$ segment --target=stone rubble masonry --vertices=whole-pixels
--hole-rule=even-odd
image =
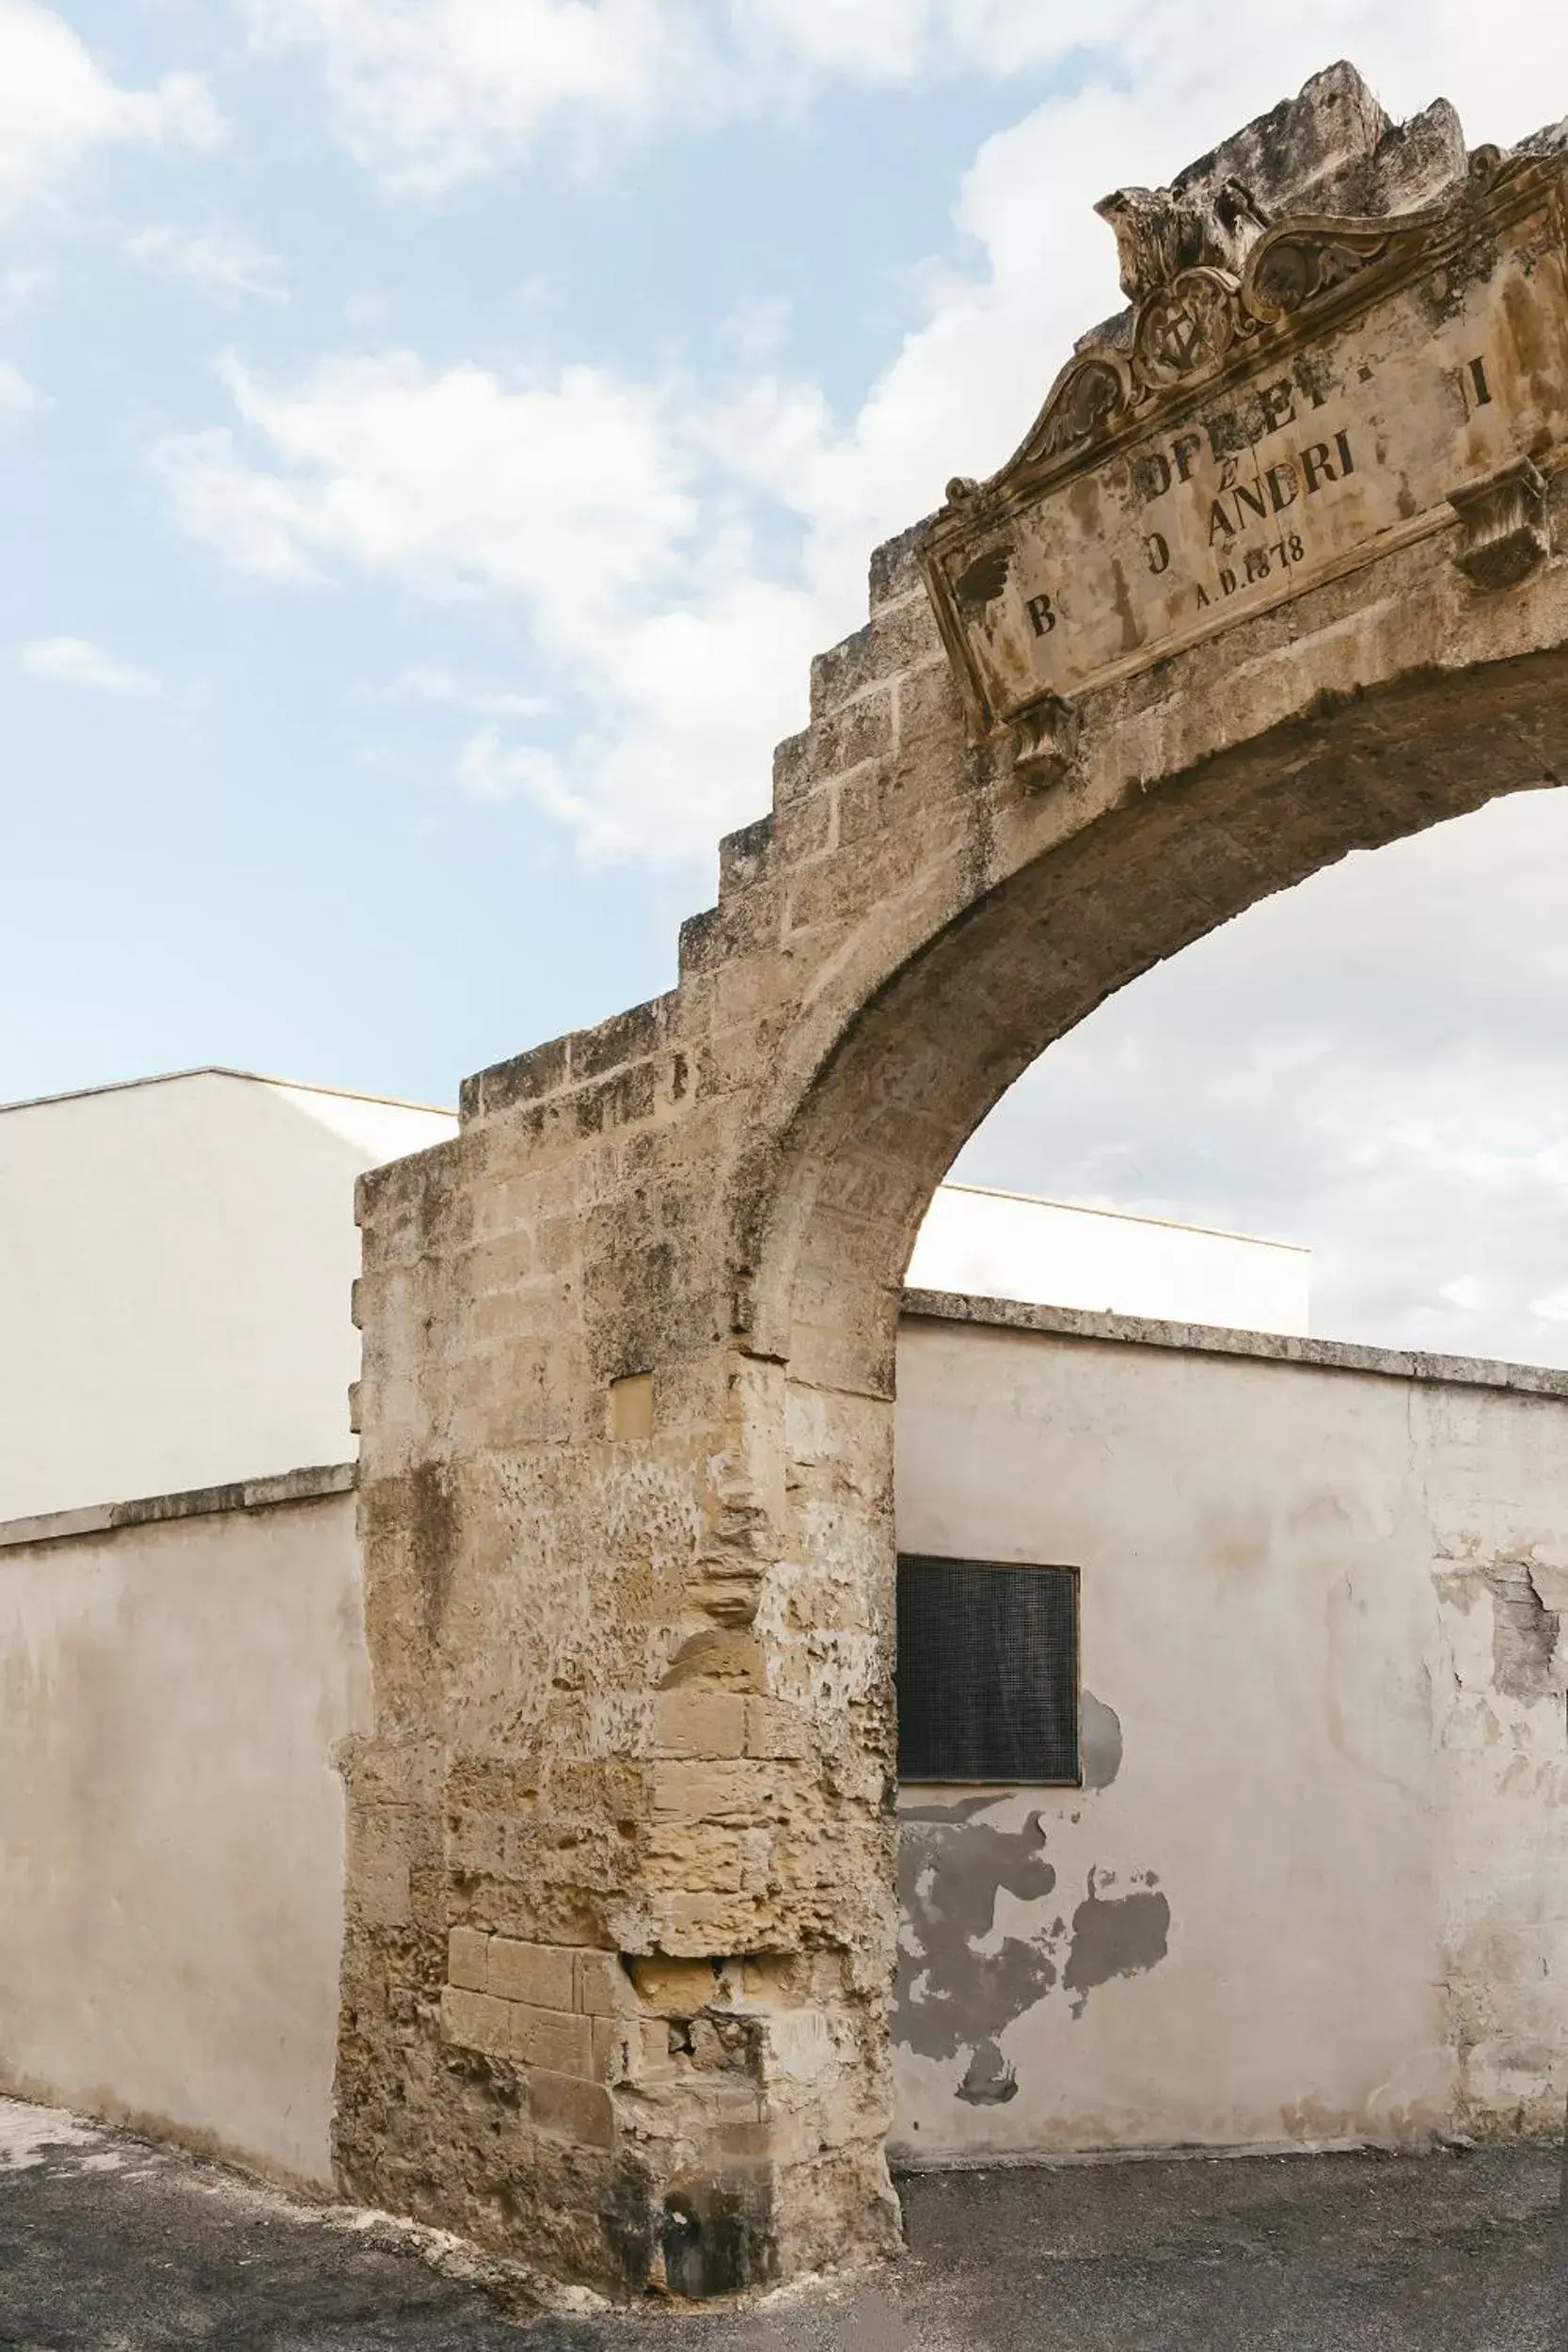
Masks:
[[[1568,573],[1555,558],[1499,594],[1460,568],[1458,520],[1080,698],[1072,761],[1044,788],[1006,736],[972,742],[919,569],[922,526],[876,551],[867,626],[814,663],[809,724],[777,750],[771,811],[721,844],[718,903],[681,927],[678,986],[647,1005],[479,1073],[464,1085],[459,1137],[360,1180],[360,1519],[376,1721],[342,1756],[352,1824],[338,2087],[337,2159],[347,2190],[616,2293],[708,2296],[857,2260],[897,2243],[884,2149],[890,2105],[887,2006],[894,1949],[893,1366],[900,1282],[921,1214],[961,1142],[1023,1069],[1109,993],[1260,898],[1341,858],[1568,771]],[[1393,133],[1348,67],[1245,135],[1259,196],[1280,211],[1338,155],[1373,167]],[[1549,472],[1543,530],[1563,546],[1564,473]],[[1439,122],[1410,151],[1446,153]]]

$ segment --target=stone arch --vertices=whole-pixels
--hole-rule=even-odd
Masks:
[[[783,1081],[765,1175],[752,1174],[738,1211],[737,1258],[752,1260],[753,1332],[759,1346],[809,1372],[813,1295],[832,1291],[850,1354],[839,1368],[847,1384],[881,1392],[902,1272],[931,1194],[968,1136],[1039,1055],[1111,994],[1247,908],[1352,853],[1395,841],[1510,793],[1555,783],[1568,749],[1562,714],[1568,650],[1437,669],[1424,660],[1350,690],[1315,686],[1312,664],[1299,664],[1299,707],[1246,742],[1202,754],[1150,792],[1141,775],[1114,781],[1101,815],[1004,871],[926,934],[845,1018],[801,1089]],[[911,756],[961,768],[961,748],[933,726]]]
[[[1450,108],[1391,127],[1349,68],[1337,68],[1163,191],[1126,190],[1110,210],[1135,310],[1080,350],[1009,467],[873,557],[869,625],[814,664],[811,726],[777,753],[772,813],[722,843],[718,906],[686,924],[672,993],[467,1080],[459,1139],[364,1180],[360,1494],[376,1724],[345,1758],[352,1826],[337,2109],[339,2162],[354,2191],[616,2290],[721,2294],[891,2244],[886,2006],[893,1942],[892,1358],[900,1280],[922,1210],[963,1139],[1029,1061],[1116,989],[1257,900],[1338,858],[1568,772],[1568,573],[1558,559],[1568,487],[1568,277],[1560,135],[1466,159]],[[1345,493],[1244,583],[1229,540],[1314,490]]]

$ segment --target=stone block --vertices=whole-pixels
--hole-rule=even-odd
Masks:
[[[579,2013],[534,2007],[519,2002],[506,2003],[505,2031],[509,2054],[529,2066],[539,2066],[560,2074],[589,2077],[593,2071],[593,2020]]]
[[[707,1822],[692,1824],[685,1822],[654,1825],[643,1834],[644,1881],[653,1891],[701,1891],[736,1893],[748,1883],[749,1846],[746,1832]]]
[[[626,1127],[651,1116],[657,1105],[658,1065],[651,1061],[633,1064],[574,1093],[569,1100],[578,1136],[582,1138]]]
[[[600,1074],[658,1053],[664,1041],[676,1001],[671,994],[646,1001],[609,1019],[590,1029],[575,1033],[570,1040],[573,1081]]]
[[[627,2039],[626,2050],[631,2082],[639,2089],[657,2089],[676,2079],[679,2070],[679,2054],[673,2045],[671,2021],[663,2016],[640,2020]]]
[[[579,1949],[576,1954],[574,2007],[594,2017],[623,2016],[637,2011],[636,1989],[618,1952]]]
[[[592,2019],[592,2077],[598,2082],[612,2084],[628,2080],[632,2075],[634,2044],[640,2044],[643,2021],[636,2018],[610,2016],[596,2016]]]
[[[366,1808],[359,1816],[354,1829],[350,1858],[350,1871],[360,1917],[367,1926],[392,1929],[405,1927],[412,1918],[411,1861],[405,1839],[406,1817],[400,1811]]]
[[[625,1375],[610,1382],[609,1391],[609,1435],[613,1441],[621,1442],[648,1440],[654,1435],[654,1385],[651,1374],[642,1373]]]
[[[875,688],[832,716],[814,723],[808,729],[778,745],[774,759],[774,798],[780,807],[816,787],[891,749],[894,740],[895,705],[890,687]]]
[[[496,1934],[489,1942],[486,1990],[501,1998],[550,2010],[570,2010],[575,2005],[575,1954],[571,1947],[532,1943]]]
[[[457,1927],[449,1931],[447,1979],[452,1987],[478,1992],[487,1991],[487,1951],[490,1939],[486,1931],[467,1927]]]
[[[660,1688],[667,1691],[701,1680],[722,1683],[728,1690],[762,1690],[766,1654],[754,1631],[711,1628],[693,1635],[681,1645],[668,1667]]]
[[[496,1876],[503,1872],[509,1817],[499,1813],[483,1813],[463,1809],[454,1812],[448,1820],[445,1833],[445,1850],[448,1867],[467,1876]]]
[[[811,1752],[812,1729],[810,1719],[800,1709],[773,1699],[752,1697],[746,1700],[745,1752],[753,1758],[787,1759],[803,1757]]]
[[[927,517],[879,545],[870,556],[868,582],[870,609],[874,617],[883,606],[925,588],[919,560],[930,517]]]
[[[632,1965],[635,1988],[639,2003],[663,2016],[689,2016],[717,1997],[724,1997],[724,1973],[707,1959],[672,1957],[661,1953],[637,1959]]]
[[[519,1104],[537,1101],[559,1089],[569,1081],[568,1039],[561,1038],[487,1068],[464,1080],[460,1089],[459,1110],[464,1126],[483,1117],[500,1112]]]
[[[532,2066],[526,2075],[526,2094],[530,2118],[535,2127],[584,2147],[609,2149],[614,2145],[613,2109],[609,2092],[601,2086],[580,2078]]]
[[[820,790],[787,803],[775,813],[774,863],[780,869],[821,856],[832,847],[836,816],[832,790]]]
[[[654,1766],[652,1793],[654,1816],[688,1821],[730,1821],[747,1825],[769,1810],[775,1786],[774,1777],[754,1759],[740,1758],[732,1760],[668,1760]]]
[[[916,587],[879,612],[868,625],[813,660],[811,671],[811,719],[829,717],[873,686],[919,666],[942,660],[942,647],[935,616],[922,580]]]
[[[509,2004],[489,1994],[449,1986],[442,1992],[441,2017],[443,2038],[452,2044],[499,2058],[512,2055],[509,2034]]]
[[[712,1893],[673,1893],[661,1898],[657,1906],[661,1940],[672,1952],[740,1951],[755,1947],[767,1937],[756,1899],[748,1895],[728,1896]]]
[[[717,1758],[738,1757],[747,1745],[748,1703],[739,1692],[687,1686],[658,1692],[654,1708],[654,1742],[656,1753],[673,1757]]]
[[[721,838],[719,849],[721,896],[725,898],[734,891],[749,887],[757,880],[764,869],[772,841],[775,818],[769,814]]]

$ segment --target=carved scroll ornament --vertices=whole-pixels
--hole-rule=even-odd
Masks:
[[[1551,559],[1551,481],[1568,470],[1568,151],[1479,155],[1440,203],[1389,217],[1296,215],[1268,223],[1235,193],[1230,222],[1144,190],[1118,226],[1125,277],[1141,289],[1130,314],[1072,355],[1018,453],[989,482],[958,482],[926,534],[920,559],[976,742],[1006,736],[1025,789],[1053,786],[1072,767],[1079,696],[1441,530],[1452,534],[1454,561],[1478,592],[1508,591]]]
[[[1116,231],[1124,289],[1136,291],[1128,343],[1090,343],[1075,354],[1056,378],[1030,434],[1003,469],[985,485],[961,477],[947,485],[950,501],[970,501],[1022,474],[1080,458],[1119,427],[1141,423],[1157,398],[1191,389],[1220,369],[1261,331],[1309,317],[1367,271],[1389,270],[1417,256],[1512,175],[1531,168],[1529,156],[1503,157],[1496,148],[1481,148],[1471,157],[1466,179],[1442,202],[1415,212],[1376,218],[1296,215],[1274,223],[1241,183],[1227,180],[1212,199],[1145,189],[1120,189],[1096,208]]]

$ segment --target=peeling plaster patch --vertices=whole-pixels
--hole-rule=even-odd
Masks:
[[[1085,1788],[1097,1790],[1110,1787],[1118,1774],[1124,1755],[1120,1722],[1115,1711],[1085,1689],[1082,1692],[1080,1747]]]
[[[1015,2068],[1003,2057],[997,2042],[993,2040],[982,2044],[974,2051],[957,2096],[970,2105],[1005,2105],[1017,2095],[1018,2084]]]
[[[1144,1888],[1124,1896],[1101,1896],[1097,1892],[1096,1874],[1090,1870],[1087,1898],[1073,1914],[1071,1947],[1062,1979],[1064,1989],[1073,1995],[1072,2015],[1082,2017],[1089,1992],[1116,1977],[1145,1973],[1166,1957],[1172,1913],[1166,1896]]]
[[[956,1825],[968,1821],[977,1814],[994,1805],[998,1801],[997,1794],[989,1791],[947,1803],[937,1801],[922,1805],[900,1805],[898,1817],[900,1823]]]
[[[1498,1692],[1528,1704],[1561,1693],[1564,1680],[1556,1664],[1560,1620],[1558,1613],[1546,1607],[1528,1564],[1498,1564],[1485,1578],[1494,1597],[1494,1677]]]
[[[1020,1900],[1043,1900],[1056,1886],[1056,1871],[1045,1857],[1041,1824],[1035,1815],[1016,1833],[963,1818],[968,1803],[935,1819],[902,1817],[899,1844],[899,1892],[904,1917],[895,1996],[895,2039],[919,2055],[941,2059],[969,2050],[969,2064],[956,2095],[973,2105],[1002,2104],[1016,2094],[1017,2081],[1000,2048],[999,2036],[1013,2020],[1042,1998],[1058,1980],[1054,1946],[1060,1924],[1034,1938],[1008,1936],[989,1955],[976,1948],[992,1930],[998,1894],[1004,1887]]]
[[[1439,1573],[1433,1579],[1440,1601],[1461,1617],[1468,1617],[1482,1593],[1491,1599],[1489,1656],[1483,1629],[1474,1640],[1458,1645],[1451,1662],[1456,1688],[1472,1688],[1530,1706],[1544,1700],[1560,1700],[1568,1690],[1568,1645],[1563,1636],[1568,1615],[1568,1571],[1517,1554]]]

